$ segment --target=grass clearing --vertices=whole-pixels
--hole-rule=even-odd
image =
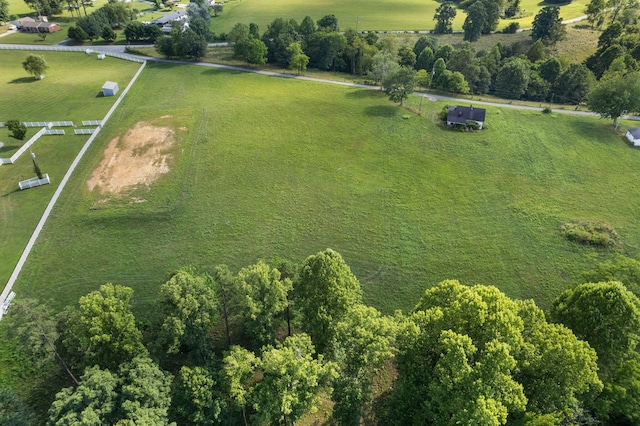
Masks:
[[[488,130],[475,133],[445,131],[434,121],[444,102],[424,103],[422,117],[401,118],[408,112],[388,102],[381,92],[175,64],[150,64],[92,147],[61,198],[15,287],[19,294],[52,299],[58,309],[108,281],[134,287],[139,311],[150,311],[166,271],[190,264],[205,272],[224,262],[236,270],[261,258],[281,257],[298,261],[329,246],[340,252],[363,284],[365,300],[386,312],[412,307],[424,289],[450,277],[468,284],[494,284],[513,298],[533,298],[544,307],[593,263],[594,256],[608,257],[611,251],[568,242],[558,230],[568,220],[606,221],[617,229],[624,252],[636,254],[640,243],[640,228],[633,216],[640,203],[640,189],[628,184],[640,160],[640,151],[629,148],[606,122],[592,118],[488,108]],[[150,186],[138,186],[123,198],[111,197],[109,201],[86,185],[110,141],[141,121],[175,129],[176,137],[169,173]],[[408,107],[417,110],[419,99],[409,98]]]
[[[0,105],[0,121],[16,118],[25,121],[55,121],[68,120],[80,125],[82,120],[102,119],[116,98],[96,97],[106,80],[117,81],[124,88],[141,64],[110,58],[99,62],[94,55],[90,56],[80,53],[52,52],[40,52],[51,66],[44,80],[36,81],[22,69],[21,63],[29,52],[25,51],[0,51],[0,85],[4,100]],[[43,136],[31,147],[38,156],[39,164],[44,172],[50,175],[53,183],[31,190],[17,191],[18,181],[34,176],[29,155],[22,155],[15,164],[0,166],[0,260],[0,282],[6,282],[48,202],[75,156],[89,136],[83,135],[75,136],[72,128],[66,128],[66,136]],[[5,144],[0,150],[0,157],[9,157],[21,146],[20,142],[9,137],[6,128],[0,128],[0,140]],[[30,128],[25,141],[40,129]]]

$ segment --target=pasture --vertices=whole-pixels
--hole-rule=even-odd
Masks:
[[[140,64],[107,57],[104,61],[97,61],[95,54],[90,56],[83,53],[40,52],[51,66],[44,80],[36,81],[23,70],[21,64],[29,52],[2,50],[0,54],[0,90],[3,95],[0,104],[0,121],[17,118],[22,121],[55,121],[68,120],[80,125],[82,120],[102,119],[116,98],[97,97],[98,93],[106,80],[118,81],[123,89],[138,69]],[[0,260],[0,280],[3,288],[50,198],[77,153],[89,136],[84,135],[74,136],[72,128],[65,128],[67,134],[63,136],[43,136],[32,146],[42,170],[51,176],[52,184],[26,191],[17,191],[18,181],[34,176],[28,153],[20,157],[15,164],[0,166]],[[22,145],[20,141],[10,138],[5,128],[0,128],[0,140],[5,144],[0,149],[0,157],[9,157]],[[26,140],[40,128],[30,128]]]
[[[58,309],[108,281],[134,287],[140,314],[150,310],[166,272],[190,264],[204,272],[223,262],[235,270],[263,258],[280,257],[298,261],[329,246],[340,252],[362,283],[365,301],[388,313],[396,309],[411,309],[424,289],[450,277],[467,284],[494,284],[513,298],[533,298],[544,307],[598,258],[607,258],[612,251],[577,245],[559,236],[561,223],[577,218],[611,223],[621,236],[623,253],[636,254],[640,243],[640,228],[633,213],[640,207],[640,189],[630,184],[640,162],[640,151],[629,148],[605,120],[489,107],[487,130],[475,133],[452,132],[438,126],[436,116],[444,102],[424,102],[421,116],[391,104],[381,92],[176,64],[150,64],[92,147],[67,186],[15,287],[18,294],[51,300]],[[110,159],[147,156],[164,170],[151,180],[135,180],[136,166],[123,168],[117,186],[99,178],[116,172],[103,168]],[[149,133],[171,141],[165,145],[140,143],[139,136]],[[418,98],[409,98],[410,107],[417,109]]]
[[[266,30],[268,24],[277,18],[296,19],[299,23],[307,15],[316,21],[327,14],[335,14],[338,19],[341,30],[351,29],[383,31],[408,31],[431,30],[436,26],[433,18],[435,11],[440,4],[434,0],[377,0],[373,1],[359,0],[342,1],[326,0],[314,2],[299,0],[232,0],[225,3],[224,10],[220,15],[212,20],[212,30],[217,34],[229,32],[237,22],[248,24],[252,22],[258,24],[262,32]],[[536,0],[523,0],[521,4],[522,16],[514,21],[520,22],[521,28],[530,28],[536,14],[545,4]],[[561,6],[561,17],[566,20],[584,15],[588,0],[578,0]],[[458,10],[453,26],[454,30],[461,30],[466,16],[464,10]],[[506,27],[513,20],[502,20],[498,28]]]

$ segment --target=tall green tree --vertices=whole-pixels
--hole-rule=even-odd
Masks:
[[[32,75],[37,79],[39,79],[43,76],[45,71],[50,67],[42,55],[36,54],[29,54],[25,60],[22,64],[25,71]]]
[[[229,352],[227,352],[223,360],[222,375],[225,385],[225,389],[231,400],[234,408],[241,411],[245,426],[249,425],[248,424],[247,408],[250,407],[255,387],[254,375],[259,361],[253,353],[239,346],[232,346]]]
[[[317,22],[317,26],[318,30],[326,32],[338,32],[339,30],[338,24],[338,20],[334,14],[330,14],[320,18]]]
[[[254,265],[242,269],[238,274],[236,291],[238,299],[237,305],[244,318],[245,327],[256,348],[274,343],[276,331],[284,324],[284,314],[288,304],[288,294],[292,288],[292,282],[288,279],[281,279],[281,273],[276,269],[271,267],[262,260]]]
[[[484,286],[465,287],[455,281],[445,281],[425,293],[411,315],[403,323],[398,338],[399,353],[397,357],[398,378],[393,393],[393,423],[398,424],[505,424],[508,415],[521,416],[525,410],[542,415],[549,415],[557,420],[572,416],[576,409],[575,403],[585,395],[598,392],[602,385],[598,379],[595,352],[565,328],[547,324],[543,313],[530,302],[525,303],[512,301],[494,287]]]
[[[594,283],[599,282],[618,281],[622,283],[626,288],[640,298],[640,259],[628,257],[619,254],[611,258],[595,264],[590,270],[586,271],[582,274],[582,281]]]
[[[10,18],[9,9],[9,5],[8,0],[0,0],[0,22],[7,22]]]
[[[383,316],[374,308],[359,304],[350,310],[343,321],[337,324],[335,340],[333,347],[335,359],[339,367],[339,376],[334,382],[333,399],[335,403],[333,410],[333,416],[340,425],[359,425],[364,413],[364,406],[371,402],[371,388],[374,376],[385,363],[393,356],[396,331],[396,322],[391,318]]]
[[[436,9],[436,13],[434,14],[434,18],[437,22],[433,33],[440,34],[449,34],[453,32],[452,25],[453,20],[457,13],[454,3],[450,1],[445,1]]]
[[[577,104],[585,100],[596,82],[595,76],[584,64],[572,63],[559,75],[551,89],[552,93],[555,97],[556,102],[563,103],[572,103]]]
[[[399,65],[413,68],[416,62],[416,55],[413,51],[409,46],[401,46],[398,52],[398,61]]]
[[[62,0],[24,0],[29,7],[36,12],[41,15],[48,16],[58,15],[62,13],[63,9],[63,4]]]
[[[161,330],[162,339],[168,353],[177,353],[181,351],[192,351],[207,352],[210,348],[211,343],[208,334],[217,321],[218,305],[212,279],[206,275],[198,275],[191,269],[181,269],[173,274],[167,282],[161,286],[160,291],[164,313],[164,320]]]
[[[387,76],[382,82],[385,92],[391,101],[395,102],[399,102],[400,106],[402,106],[403,102],[414,89],[415,81],[415,70],[406,66],[402,66],[395,72]]]
[[[250,36],[237,42],[233,50],[237,52],[238,56],[246,62],[250,64],[260,65],[267,62],[267,54],[268,52],[267,47],[264,42],[252,36]]]
[[[213,374],[201,367],[191,367],[183,366],[180,370],[177,377],[172,404],[172,411],[178,414],[180,424],[203,425],[210,425],[220,418],[224,402],[215,380]]]
[[[336,369],[334,363],[324,363],[322,355],[314,358],[315,351],[309,335],[297,334],[286,338],[282,345],[264,350],[258,362],[258,369],[262,374],[262,378],[255,386],[253,397],[253,405],[256,413],[253,417],[255,424],[284,424],[293,426],[300,417],[314,409],[320,401],[319,394],[322,390],[330,392],[329,384],[336,375]]]
[[[130,361],[136,356],[148,354],[142,342],[142,335],[136,325],[134,316],[132,312],[131,300],[133,293],[132,288],[110,284],[101,286],[99,291],[94,291],[80,298],[77,306],[71,307],[66,312],[66,323],[61,335],[61,340],[75,367],[79,369],[89,366],[97,365],[102,368],[117,371],[118,366]]]
[[[606,7],[605,0],[591,0],[587,8],[586,12],[588,21],[593,28],[597,28],[601,27],[604,22],[606,14]]]
[[[12,137],[18,140],[24,140],[27,132],[27,127],[20,120],[16,119],[10,119],[5,122],[5,126],[11,133],[11,137]]]
[[[559,15],[560,9],[556,6],[548,6],[542,8],[535,17],[532,26],[531,36],[534,41],[541,40],[546,45],[555,46],[556,43],[564,38],[566,33],[566,28],[562,23],[562,19]]]
[[[35,415],[25,402],[20,399],[10,388],[0,388],[0,426],[34,426],[36,423]]]
[[[371,77],[375,82],[380,83],[389,75],[395,72],[400,67],[393,57],[389,52],[378,52],[373,56],[372,61],[372,68],[370,74]]]
[[[306,69],[309,62],[309,57],[303,51],[300,42],[296,42],[289,45],[287,49],[291,56],[289,64],[289,68],[296,70],[298,74],[302,74]]]
[[[362,292],[358,281],[342,258],[340,254],[330,249],[309,257],[302,263],[298,281],[294,288],[296,305],[302,315],[302,327],[311,337],[319,353],[323,353],[328,349],[335,334],[335,327],[353,306],[361,301]]]
[[[495,88],[495,93],[500,97],[510,99],[518,99],[525,93],[530,77],[530,67],[527,60],[518,58],[509,61],[501,68],[496,77]]]
[[[476,1],[469,8],[463,25],[464,35],[463,39],[470,42],[474,42],[479,39],[487,19],[487,13],[484,5],[482,1]]]
[[[625,75],[618,75],[597,84],[587,97],[587,103],[591,111],[598,113],[603,118],[613,119],[614,128],[618,127],[618,118],[626,112],[636,111],[640,110],[640,73],[635,72]]]

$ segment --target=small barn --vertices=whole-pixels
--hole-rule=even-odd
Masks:
[[[113,82],[108,81],[103,85],[102,90],[104,96],[115,96],[117,93],[119,89],[117,82]]]
[[[467,106],[462,106],[448,107],[447,124],[449,126],[456,124],[465,125],[470,121],[475,123],[482,129],[486,116],[486,109],[480,108],[474,108],[473,105]]]
[[[626,138],[635,146],[640,146],[640,128],[632,128],[628,130],[626,134]]]

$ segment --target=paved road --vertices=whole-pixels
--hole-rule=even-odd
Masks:
[[[36,46],[27,44],[21,45],[0,44],[0,50],[5,49],[34,50],[58,50],[63,47],[66,50],[81,51],[85,51],[89,48],[95,51],[101,51],[118,54],[131,57],[136,59],[162,63],[175,63],[198,66],[254,73],[276,77],[293,79],[367,89],[380,90],[380,86],[375,86],[353,83],[296,75],[261,70],[257,70],[227,65],[154,58],[124,53],[125,46],[121,45],[77,46],[44,46],[40,45]],[[536,107],[484,101],[420,92],[414,92],[413,95],[425,97],[431,100],[445,100],[464,104],[471,103],[478,105],[482,105],[513,109],[524,110],[540,111],[541,107]],[[577,111],[573,109],[553,109],[554,113],[588,116],[597,116],[597,114],[586,111]],[[640,116],[626,116],[620,117],[624,119],[640,121]],[[138,47],[151,47],[154,45],[135,45]]]

